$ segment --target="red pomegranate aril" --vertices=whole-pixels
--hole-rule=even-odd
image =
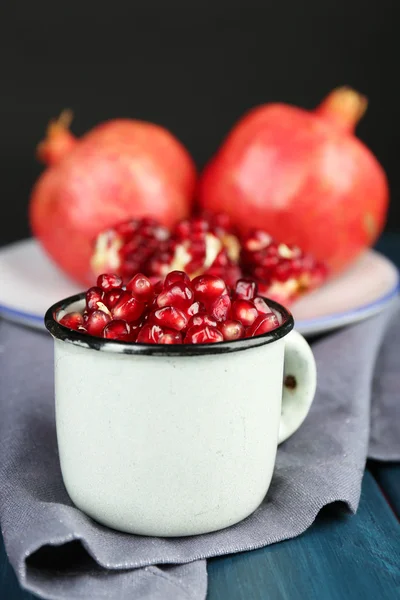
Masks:
[[[254,304],[259,314],[268,314],[273,312],[263,298],[259,297],[255,297],[253,301]]]
[[[223,335],[216,327],[212,327],[207,325],[192,326],[187,332],[183,343],[195,344],[212,343],[220,342],[224,341]]]
[[[252,337],[266,333],[275,329],[279,326],[279,322],[275,314],[273,313],[266,315],[259,315],[252,325],[247,329],[246,334],[247,337]]]
[[[103,338],[118,340],[122,341],[126,341],[126,339],[130,333],[130,326],[126,321],[117,319],[119,320],[114,320],[108,323],[105,327],[103,331]]]
[[[237,281],[235,289],[235,296],[237,299],[252,300],[257,294],[257,285],[255,281],[251,280],[241,279]]]
[[[120,319],[130,322],[131,321],[137,321],[143,313],[145,309],[145,304],[133,296],[132,297],[129,292],[123,295],[115,306],[112,310],[113,318]],[[129,294],[129,298],[126,297],[126,294]]]
[[[166,330],[159,340],[160,345],[161,344],[181,344],[182,342],[182,336],[180,332],[176,331],[170,331]]]
[[[138,299],[144,302],[147,302],[151,301],[154,295],[154,287],[150,280],[146,276],[142,274],[138,273],[127,283],[126,288],[129,291]]]
[[[162,328],[158,325],[148,323],[143,326],[139,332],[136,340],[138,343],[157,344],[160,340],[164,332]]]
[[[232,318],[239,321],[246,327],[251,326],[257,318],[258,314],[257,309],[251,301],[243,300],[235,300],[232,305]]]
[[[164,287],[167,288],[171,285],[177,282],[181,282],[187,285],[190,285],[190,279],[188,275],[184,272],[182,271],[172,271],[166,275],[164,282]]]
[[[103,274],[98,277],[97,282],[97,286],[101,288],[104,291],[109,291],[110,289],[119,288],[124,284],[120,276],[115,274]]]
[[[103,301],[104,291],[99,287],[92,287],[87,290],[86,295],[86,306],[88,311],[98,310],[98,303]]]
[[[110,316],[104,312],[100,310],[95,310],[89,314],[88,319],[85,326],[88,334],[95,336],[102,336],[104,328],[111,320]]]
[[[84,328],[84,320],[82,314],[78,312],[66,313],[60,320],[59,323],[64,326],[70,329],[77,330]]]
[[[187,317],[184,312],[177,308],[172,306],[167,306],[156,310],[149,315],[149,320],[159,325],[173,330],[180,331],[186,328],[188,321]]]
[[[117,304],[121,297],[124,292],[122,289],[120,289],[116,288],[104,293],[103,299],[103,303],[107,306],[107,308],[111,310]]]
[[[212,275],[200,275],[192,280],[191,284],[194,291],[196,300],[205,303],[206,305],[212,302],[220,296],[227,293],[226,285],[223,279]]]
[[[194,293],[190,286],[178,281],[162,291],[158,296],[157,301],[157,305],[161,308],[168,306],[173,306],[182,310],[186,310],[193,303],[194,297]]]
[[[225,294],[217,298],[213,303],[210,308],[210,314],[217,322],[221,322],[226,320],[229,316],[230,311],[231,307],[231,300],[229,294]]]
[[[193,327],[203,326],[204,325],[212,327],[217,327],[217,321],[209,316],[208,314],[199,314],[192,316],[192,317],[189,321],[187,328],[188,330],[192,328]]]
[[[206,311],[205,306],[201,303],[197,301],[196,301],[188,308],[186,312],[189,317],[193,316],[200,313],[205,313]]]
[[[231,320],[227,320],[218,324],[218,329],[222,334],[225,341],[231,341],[245,337],[245,329],[243,325],[240,321]]]

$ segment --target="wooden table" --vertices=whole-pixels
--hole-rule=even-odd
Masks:
[[[362,494],[359,509],[355,516],[350,516],[338,506],[327,507],[321,512],[313,526],[300,537],[257,550],[209,560],[209,589],[206,600],[400,600],[400,525],[398,519],[400,515],[400,464],[369,463],[363,479]],[[35,596],[22,590],[9,563],[0,536],[0,600],[36,600]],[[400,235],[385,235],[377,247],[400,266]]]

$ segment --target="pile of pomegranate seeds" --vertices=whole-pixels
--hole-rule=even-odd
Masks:
[[[259,297],[256,283],[251,280],[239,280],[233,289],[229,288],[222,278],[208,274],[197,276],[192,281],[184,271],[172,271],[161,281],[154,283],[142,273],[136,274],[124,287],[122,278],[114,274],[103,274],[98,277],[97,285],[86,291],[86,305],[83,313],[75,312],[66,314],[59,320],[60,324],[71,329],[99,337],[122,341],[152,344],[199,344],[229,341],[260,335],[279,327],[280,321],[264,299]]]
[[[165,277],[170,272],[176,270],[183,271],[193,278],[203,274],[213,275],[222,278],[229,286],[234,287],[237,280],[243,277],[248,277],[257,281],[261,294],[288,305],[301,295],[321,285],[327,276],[326,267],[296,247],[276,242],[265,231],[257,230],[242,238],[233,227],[227,214],[204,213],[178,223],[171,233],[152,219],[131,220],[117,225],[98,236],[92,261],[92,267],[96,276],[105,271],[119,273],[125,282],[139,272],[144,273],[153,282]]]

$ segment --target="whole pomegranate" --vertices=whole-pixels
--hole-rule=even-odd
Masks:
[[[354,128],[366,109],[367,100],[350,88],[338,88],[329,94],[319,107],[311,111],[284,104],[267,104],[251,110],[232,130],[216,155],[206,167],[199,184],[198,196],[201,207],[210,210],[227,212],[244,234],[253,228],[264,229],[280,242],[294,244],[320,261],[327,262],[331,273],[339,271],[351,262],[367,247],[372,245],[383,228],[388,204],[388,185],[384,171],[373,155],[354,135]]]
[[[49,166],[34,186],[30,206],[30,219],[33,232],[49,255],[70,277],[83,283],[91,283],[90,261],[93,241],[99,233],[117,222],[130,218],[154,215],[162,225],[171,226],[177,221],[189,215],[196,181],[196,170],[193,162],[187,151],[173,135],[160,126],[142,121],[124,119],[112,120],[99,125],[79,139],[73,136],[63,118],[50,124],[47,137],[38,147],[38,156]]]

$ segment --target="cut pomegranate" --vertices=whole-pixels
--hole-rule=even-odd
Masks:
[[[226,216],[208,214],[194,217],[177,224],[168,243],[155,253],[149,263],[150,272],[162,277],[171,271],[178,269],[184,271],[192,277],[209,272],[210,269],[218,269],[217,275],[224,273],[224,279],[236,277],[240,271],[236,264],[240,254],[240,244]]]
[[[106,325],[111,321],[111,317],[103,311],[99,310],[95,310],[90,313],[86,322],[85,326],[87,331],[90,335],[97,336],[103,336],[103,331]]]
[[[103,273],[108,270],[116,272],[126,281],[130,279],[138,272],[147,272],[146,265],[155,251],[159,252],[163,244],[170,236],[169,231],[153,219],[144,218],[142,219],[134,219],[120,223],[100,234],[96,239],[94,252],[91,263],[93,272],[97,274]]]
[[[223,336],[224,340],[229,341],[239,339],[245,336],[245,329],[243,325],[240,321],[228,320],[218,324],[218,328]]]
[[[243,300],[235,300],[232,305],[232,318],[241,322],[245,326],[243,327],[248,327],[252,325],[258,316],[257,309],[251,301]]]
[[[212,327],[207,325],[201,325],[197,326],[194,326],[189,329],[188,330],[185,337],[184,343],[195,344],[213,343],[220,342],[224,341],[223,335],[216,327]]]
[[[71,329],[75,330],[79,330],[84,329],[84,320],[82,314],[78,312],[66,313],[60,320],[59,323],[64,326]]]
[[[242,240],[242,252],[241,257],[243,269],[253,277],[258,283],[259,293],[285,304],[291,303],[298,297],[308,291],[317,287],[323,283],[327,276],[327,270],[325,266],[304,253],[298,247],[277,243],[264,231],[255,230]]]
[[[120,276],[115,274],[103,274],[98,277],[97,282],[97,286],[104,291],[108,291],[115,288],[119,288],[122,286],[123,282]]]
[[[129,336],[130,332],[130,326],[126,321],[122,320],[113,320],[106,325],[103,331],[103,337],[109,339],[120,340],[124,340]]]
[[[134,284],[128,279],[140,272],[145,274],[153,285],[159,280],[164,280],[164,288],[176,283],[189,284],[190,278],[195,279],[207,275],[222,279],[228,288],[235,289],[235,299],[251,300],[258,294],[289,304],[301,295],[323,283],[327,276],[327,268],[295,246],[277,242],[265,231],[255,229],[240,239],[230,224],[228,215],[205,213],[180,222],[169,232],[154,220],[146,218],[119,223],[114,228],[100,234],[97,239],[93,263],[96,274],[105,265],[120,275],[127,284],[127,290]],[[98,286],[108,290],[108,279],[105,275],[105,281],[98,280]],[[112,281],[112,285],[118,286],[118,278]]]

